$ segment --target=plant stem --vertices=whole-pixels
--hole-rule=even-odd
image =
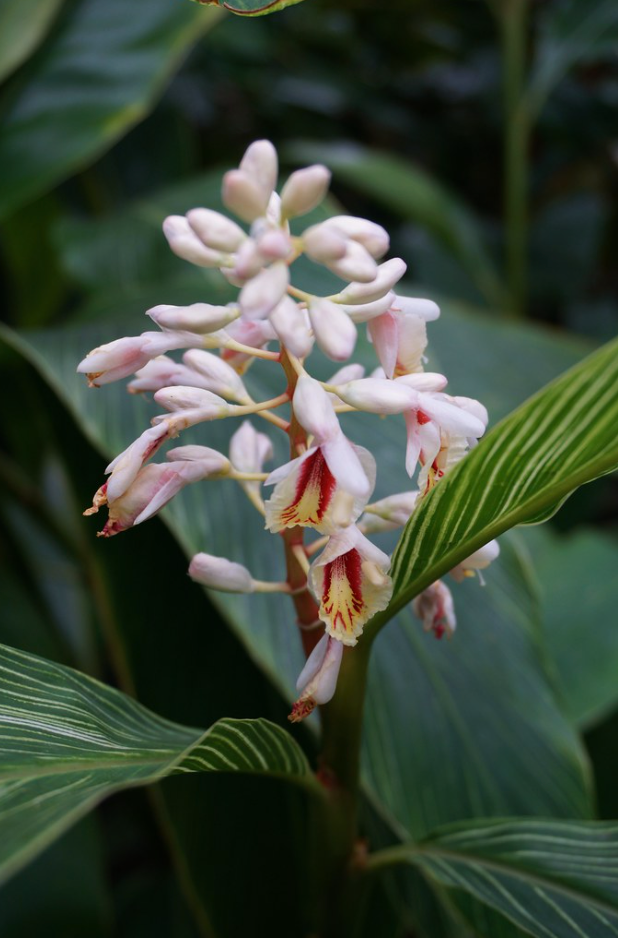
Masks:
[[[501,34],[503,61],[503,96],[505,129],[504,152],[504,204],[506,231],[506,259],[507,281],[511,299],[512,313],[519,316],[525,316],[527,293],[528,156],[530,132],[530,119],[524,101],[524,89],[526,66],[526,41],[529,6],[529,0],[503,0],[498,13]]]

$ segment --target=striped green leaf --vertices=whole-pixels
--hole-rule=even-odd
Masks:
[[[393,557],[392,570],[395,585],[393,601],[385,614],[378,618],[378,625],[403,607],[417,594],[484,544],[515,525],[543,520],[577,487],[615,469],[618,465],[618,339],[606,345],[546,387],[499,424],[423,501],[406,526]]]
[[[5,646],[0,646],[0,741],[2,752],[0,771],[0,881],[12,874],[103,798],[121,788],[154,782],[170,774],[214,771],[252,773],[288,779],[303,786],[319,790],[302,751],[284,730],[265,720],[221,720],[205,731],[175,724],[156,715],[125,695],[69,668]]]
[[[497,820],[462,824],[446,829],[419,845],[402,845],[375,855],[373,862],[375,868],[399,862],[416,865],[441,885],[464,891],[497,911],[526,932],[538,938],[614,938],[618,933],[618,825],[610,823],[516,820]]]

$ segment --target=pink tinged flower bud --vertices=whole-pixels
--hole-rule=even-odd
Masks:
[[[146,314],[161,328],[167,330],[182,330],[200,335],[212,333],[225,327],[236,320],[240,314],[239,306],[215,306],[203,303],[195,303],[187,306],[160,305],[147,310]],[[193,342],[194,346],[198,346],[200,343]]]
[[[303,359],[310,353],[313,347],[314,341],[310,331],[306,312],[299,307],[290,297],[285,296],[270,314],[269,319],[282,345],[298,358]]]
[[[405,526],[416,506],[420,493],[415,490],[391,495],[366,506],[363,521],[363,534],[376,533],[394,529]]]
[[[189,576],[197,582],[207,587],[225,592],[244,593],[253,593],[255,588],[254,581],[246,567],[222,557],[215,556],[204,553],[199,553],[192,559],[189,569]]]
[[[392,379],[394,375],[397,362],[397,356],[399,345],[399,323],[396,316],[390,311],[386,312],[368,322],[368,334],[387,378]]]
[[[417,399],[415,392],[394,382],[375,378],[365,378],[360,380],[336,386],[335,392],[343,401],[360,410],[380,414],[395,414],[402,413],[414,407]]]
[[[201,267],[212,268],[221,266],[226,261],[226,256],[219,251],[206,246],[191,227],[187,219],[183,216],[170,216],[163,221],[163,231],[171,249],[180,258]]]
[[[201,387],[228,400],[245,403],[249,400],[248,392],[242,380],[234,368],[218,356],[203,350],[194,349],[188,352],[183,356],[183,360],[190,370],[194,371],[202,380]]]
[[[480,571],[487,568],[498,556],[500,552],[499,543],[495,540],[493,540],[475,552],[450,571],[450,575],[458,582],[462,582],[466,578],[473,577],[478,573],[480,583],[484,586],[484,581]]]
[[[388,251],[390,244],[390,239],[388,234],[382,226],[368,220],[352,216],[335,216],[324,221],[324,226],[343,235],[359,243],[375,258],[381,257]]]
[[[154,400],[168,411],[175,413],[192,410],[204,412],[203,420],[213,419],[226,416],[233,412],[232,407],[221,397],[207,390],[188,386],[175,386],[161,389],[155,393]]]
[[[285,260],[293,253],[292,243],[289,234],[279,229],[265,231],[257,240],[257,245],[258,253],[265,263],[269,263],[278,260]]]
[[[373,455],[363,448],[350,444],[342,435],[336,443],[327,443],[320,447],[313,447],[300,457],[276,469],[266,480],[266,485],[276,485],[272,496],[266,503],[266,527],[273,533],[296,526],[311,527],[322,533],[332,533],[339,528],[346,527],[359,517],[375,485],[376,465]]]
[[[307,375],[303,375],[298,380],[293,399],[293,409],[296,417],[302,427],[320,443],[337,437],[342,433],[330,398],[319,382]]]
[[[207,385],[201,376],[185,365],[176,362],[167,356],[159,356],[148,363],[136,373],[135,378],[127,386],[129,392],[135,394],[147,392],[154,392],[162,388],[177,384],[180,385],[200,387],[208,389]]]
[[[270,341],[277,338],[277,334],[269,320],[250,321],[243,319],[239,319],[230,325],[226,330],[227,336],[237,342],[253,348],[260,349],[266,347]],[[249,353],[241,352],[230,349],[222,348],[222,358],[236,370],[239,374],[243,374],[254,359]]]
[[[395,378],[393,383],[402,385],[416,391],[423,392],[435,392],[442,391],[447,384],[447,378],[442,374],[430,372],[419,372],[421,373],[408,374]],[[186,353],[185,356],[190,353]]]
[[[392,305],[395,295],[391,290],[382,297],[370,303],[353,305],[340,304],[342,309],[349,315],[353,322],[357,324],[368,322],[373,319],[380,316],[388,310]]]
[[[241,170],[230,170],[224,175],[222,185],[222,200],[226,207],[244,221],[250,223],[265,213],[269,199],[251,176]]]
[[[229,452],[231,461],[235,469],[244,473],[258,473],[262,471],[264,463],[273,458],[273,447],[270,438],[266,435],[257,431],[249,421],[245,420],[231,438]]]
[[[105,470],[105,474],[111,474],[107,482],[106,495],[107,502],[111,504],[125,492],[133,482],[142,466],[149,460],[169,436],[169,428],[164,424],[146,429],[137,440],[136,440],[113,460]]]
[[[250,320],[257,320],[265,318],[278,304],[286,293],[289,282],[289,273],[287,265],[282,262],[277,262],[259,273],[242,288],[239,298],[239,302],[243,315]]]
[[[450,639],[456,628],[456,619],[452,595],[449,588],[439,579],[413,600],[412,606],[414,614],[421,620],[425,631],[432,631],[437,639],[441,639],[445,633]]]
[[[284,185],[281,192],[281,218],[293,218],[310,212],[322,202],[327,192],[331,177],[330,171],[324,165],[316,164],[293,172]]]
[[[240,163],[240,170],[250,177],[258,188],[267,206],[277,182],[278,170],[278,159],[276,149],[269,140],[260,140],[252,143],[246,151]]]
[[[414,315],[405,314],[398,314],[396,318],[398,323],[399,335],[395,372],[396,376],[422,371],[425,351],[427,344],[427,335],[425,321]]]
[[[332,535],[324,550],[310,567],[309,584],[316,599],[320,602],[319,617],[326,625],[326,630],[329,635],[346,645],[355,645],[365,623],[377,612],[386,608],[392,595],[392,582],[387,572],[390,564],[389,557],[373,545],[355,526],[352,525]]]
[[[379,265],[377,275],[374,280],[369,283],[363,283],[353,282],[335,297],[333,297],[336,301],[345,304],[366,304],[377,300],[392,290],[393,286],[399,281],[407,269],[404,261],[399,258],[394,258]]]
[[[78,373],[86,373],[90,387],[97,387],[128,376],[139,370],[150,360],[169,350],[200,345],[198,337],[187,332],[147,332],[137,337],[125,337],[99,347],[90,352],[77,367]]]
[[[190,227],[202,242],[209,248],[226,253],[232,253],[238,250],[247,237],[243,229],[230,219],[218,212],[204,208],[196,208],[188,211],[186,217]]]
[[[288,719],[292,722],[299,722],[306,718],[314,709],[316,705],[322,705],[331,700],[335,693],[344,647],[342,643],[325,634],[313,650],[299,676],[296,687],[301,692],[299,698],[294,704]]]
[[[341,259],[345,256],[348,245],[348,239],[342,234],[330,227],[325,223],[320,223],[309,228],[302,235],[303,247],[304,251],[310,258],[319,263],[327,263]]]
[[[327,357],[335,361],[345,361],[352,355],[356,343],[357,335],[356,327],[338,305],[326,299],[315,299],[309,305],[309,315],[318,345]]]
[[[427,322],[437,320],[440,315],[440,309],[438,305],[431,300],[422,298],[413,298],[397,295],[393,303],[393,309],[406,315],[413,315]]]
[[[487,410],[483,404],[474,399],[458,396],[456,396],[451,399],[456,405],[479,420],[484,426],[486,428],[488,423],[489,417]]]
[[[441,393],[419,392],[418,398],[420,413],[431,419],[441,428],[451,433],[467,437],[479,438],[485,431],[485,423],[473,414],[459,406],[445,394]]]
[[[349,241],[345,256],[339,260],[326,262],[326,266],[335,274],[345,280],[351,280],[363,283],[373,282],[378,274],[378,267],[375,261],[363,246],[354,241]]]

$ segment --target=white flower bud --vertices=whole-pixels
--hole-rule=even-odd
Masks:
[[[372,413],[385,414],[396,414],[405,412],[413,408],[417,402],[417,398],[414,392],[403,385],[391,381],[372,378],[366,378],[335,386],[335,393],[345,402],[358,409]]]
[[[498,556],[500,552],[500,548],[497,540],[492,540],[467,558],[450,571],[450,575],[458,582],[462,582],[466,577],[472,577],[478,572],[480,582],[484,586],[484,582],[480,571],[488,567]]]
[[[177,384],[182,385],[208,388],[203,379],[195,372],[185,365],[176,362],[167,356],[163,355],[152,360],[136,373],[135,378],[126,386],[129,392],[135,394],[154,391]]]
[[[186,218],[191,228],[200,239],[207,247],[227,253],[232,253],[240,247],[247,237],[246,233],[235,222],[218,212],[204,208],[196,208],[187,212]]]
[[[189,462],[198,464],[198,471],[203,474],[199,478],[217,475],[227,475],[231,468],[229,460],[219,451],[200,445],[190,444],[171,449],[166,454],[166,458],[173,462]]]
[[[371,283],[363,283],[353,282],[333,299],[344,304],[366,304],[378,299],[388,293],[401,278],[407,269],[405,262],[399,258],[394,258],[379,265],[376,278]]]
[[[302,359],[309,354],[313,346],[313,339],[308,324],[307,315],[289,296],[285,296],[270,314],[269,319],[281,343],[295,356]]]
[[[315,437],[318,442],[322,442],[336,438],[342,433],[329,396],[318,381],[304,374],[298,380],[293,399],[293,409],[297,419],[303,428]]]
[[[439,318],[440,310],[437,304],[430,299],[404,297],[397,295],[393,303],[393,309],[402,313],[414,315],[422,319],[426,322],[433,321]]]
[[[322,202],[326,194],[331,178],[331,173],[326,167],[319,164],[315,164],[292,173],[284,185],[281,194],[281,214],[283,218],[291,218],[305,214],[309,212]]]
[[[264,262],[270,262],[278,260],[284,260],[288,258],[292,252],[292,244],[289,234],[279,229],[266,231],[257,238],[257,246],[258,252]]]
[[[349,239],[325,223],[320,223],[307,229],[302,235],[303,247],[306,254],[318,263],[326,263],[342,259],[346,253]]]
[[[225,592],[250,593],[254,592],[254,581],[246,567],[222,557],[218,557],[204,553],[198,553],[192,560],[188,571],[191,578],[207,587]]]
[[[77,373],[86,373],[90,386],[97,387],[127,377],[143,368],[147,362],[165,352],[173,349],[192,347],[200,344],[199,337],[187,332],[148,332],[136,337],[124,337],[94,349],[77,365]]]
[[[356,327],[338,305],[326,299],[317,299],[312,301],[309,306],[309,315],[318,345],[327,357],[335,361],[346,361],[353,353],[357,337]]]
[[[241,291],[239,301],[243,315],[250,320],[257,320],[265,318],[278,304],[285,294],[289,283],[289,274],[288,267],[282,262],[278,262],[258,273],[252,280],[247,282]]]
[[[381,532],[405,526],[415,507],[420,493],[416,491],[409,491],[391,495],[366,506],[365,512],[368,517],[364,517],[362,527],[364,534]]]
[[[211,333],[223,328],[238,318],[240,314],[239,308],[233,305],[229,306],[215,306],[203,303],[195,303],[187,306],[160,305],[147,310],[146,314],[161,328],[167,330],[183,330],[201,335]]]
[[[152,457],[169,435],[169,427],[161,424],[145,431],[109,464],[104,473],[110,475],[106,488],[107,501],[110,505],[125,492],[132,483],[143,465]]]
[[[205,383],[200,386],[229,400],[245,403],[250,399],[246,387],[237,372],[226,362],[217,355],[201,350],[194,349],[184,355],[183,360],[189,368],[194,370],[203,378]]]
[[[325,634],[312,651],[299,677],[296,685],[301,694],[299,698],[294,704],[289,718],[291,722],[299,722],[307,717],[314,709],[316,705],[322,705],[331,700],[335,693],[344,647],[342,643]]]
[[[268,436],[257,431],[249,421],[245,420],[231,438],[229,454],[234,468],[243,473],[258,473],[262,471],[264,463],[273,458],[273,448],[272,443]],[[249,484],[260,485],[257,482]]]
[[[350,280],[365,283],[375,280],[378,271],[378,267],[375,261],[363,246],[354,241],[349,241],[345,255],[342,259],[327,262],[326,266],[338,276],[345,280]]]
[[[395,297],[394,293],[390,291],[384,295],[371,303],[352,305],[341,305],[341,308],[349,315],[353,322],[357,324],[368,322],[389,310]]]
[[[209,268],[220,267],[226,258],[221,252],[206,246],[195,233],[184,216],[170,216],[163,221],[163,232],[172,250],[177,256],[198,266]]]
[[[359,243],[375,258],[381,257],[388,251],[390,244],[389,235],[383,227],[366,219],[350,216],[335,216],[326,220],[323,225]]]
[[[246,173],[241,170],[230,170],[223,176],[222,191],[222,199],[225,205],[240,218],[247,222],[252,222],[266,211],[268,199],[255,181]]]
[[[199,411],[204,413],[203,420],[212,419],[225,416],[231,413],[230,406],[224,399],[209,391],[200,388],[185,386],[176,386],[161,389],[155,393],[154,400],[168,411],[175,413],[185,411]]]
[[[442,391],[448,382],[445,376],[438,373],[423,372],[400,376],[394,379],[394,384],[399,384],[420,392],[433,392]],[[185,357],[190,354],[186,352]]]
[[[276,149],[269,140],[260,140],[252,143],[245,152],[239,166],[240,170],[250,178],[258,188],[264,200],[265,207],[268,205],[271,195],[277,184],[278,166],[278,159]]]

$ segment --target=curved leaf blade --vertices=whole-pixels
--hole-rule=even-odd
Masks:
[[[391,616],[431,583],[490,540],[512,527],[538,517],[581,485],[613,470],[618,466],[618,441],[615,430],[618,419],[618,340],[613,340],[550,384],[495,427],[479,445],[441,481],[421,504],[408,523],[393,555],[392,572],[395,585],[393,602],[377,623]]]
[[[0,81],[2,81],[24,62],[44,38],[64,0],[5,0],[0,9]]]
[[[537,938],[614,938],[618,932],[618,825],[611,823],[513,820],[461,824],[436,834],[419,846],[410,845],[383,852],[383,861],[389,852],[392,857],[418,866],[443,885],[463,890],[485,903]]]
[[[219,11],[201,11],[189,6],[171,4],[165,0],[146,0],[128,16],[124,0],[81,0],[63,20],[51,41],[31,61],[27,77],[3,112],[0,146],[0,173],[3,180],[0,218],[39,195],[97,157],[146,115],[163,88],[168,77],[193,42],[217,21]],[[62,102],[62,107],[50,108],[50,101]]]
[[[0,646],[0,742],[3,760],[0,769],[0,880],[7,878],[107,795],[126,787],[151,783],[171,774],[203,771],[256,773],[290,780],[319,791],[302,750],[283,729],[265,720],[220,720],[205,731],[176,724],[156,715],[118,691],[66,667],[5,646]]]

